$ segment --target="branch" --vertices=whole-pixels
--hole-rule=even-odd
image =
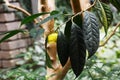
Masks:
[[[110,35],[105,41],[106,42],[104,42],[98,46],[100,47],[104,46],[106,43],[107,45],[107,43],[110,39],[115,33],[119,27],[120,26],[120,22],[118,23],[117,23],[116,27]]]
[[[95,0],[93,4],[89,6],[87,7],[89,8],[86,8],[74,15],[72,18],[76,17],[76,16],[81,14],[85,11],[89,10],[90,9],[96,4],[97,0]]]
[[[15,6],[10,4],[8,0],[4,0],[6,4],[9,8],[12,8],[22,12],[28,16],[31,16],[31,14],[22,8]],[[38,22],[35,18],[34,21],[35,24],[38,23]]]
[[[75,12],[75,14],[81,11],[80,2],[79,0],[70,0],[71,6],[74,14]]]

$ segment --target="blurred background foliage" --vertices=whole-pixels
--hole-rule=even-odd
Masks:
[[[77,79],[75,79],[75,75],[74,75],[72,70],[70,69],[67,74],[64,80],[116,80],[120,80],[120,29],[118,29],[114,36],[111,38],[105,46],[99,48],[96,54],[91,58],[87,60],[86,65],[83,72],[82,73]],[[27,52],[21,53],[22,54],[15,56],[24,59],[16,63],[19,65],[11,69],[6,69],[0,70],[0,80],[45,80],[46,75],[45,58],[44,43],[44,41],[41,35],[39,36],[40,40],[34,43],[32,47],[27,48]],[[72,17],[72,13],[70,5],[69,0],[62,1],[60,0],[56,0],[56,10],[59,11],[63,11],[64,14],[60,17],[55,19],[55,27],[57,27],[64,23],[71,15]],[[120,21],[120,13],[116,11],[116,10],[112,5],[111,8],[113,11],[114,18],[113,22],[113,26],[111,26],[111,27],[108,34],[111,33],[114,27],[114,25]],[[102,29],[101,31],[101,39],[102,41],[104,37],[104,33]],[[30,33],[32,37],[36,37],[36,33],[31,31]],[[21,0],[22,3],[23,0]],[[25,0],[27,1],[29,0]]]

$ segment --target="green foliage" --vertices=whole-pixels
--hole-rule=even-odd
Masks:
[[[44,12],[44,13],[33,14],[33,15],[27,17],[21,21],[21,26],[24,24],[26,24],[33,21],[33,20],[42,15],[49,14],[48,12]]]
[[[53,11],[49,14],[52,14],[46,18],[38,23],[37,26],[39,26],[44,23],[52,19],[56,18],[61,15],[62,15],[62,12]]]
[[[24,33],[24,30],[22,30],[18,29],[20,30],[14,30],[3,33],[5,35],[0,41],[0,43],[6,40],[15,35],[19,33]]]
[[[41,47],[40,49],[38,43],[35,43],[34,48],[32,47],[28,48],[28,51],[26,52],[24,52],[16,56],[16,58],[22,58],[23,60],[17,62],[17,66],[13,68],[9,69],[0,69],[0,80],[46,80],[45,75],[46,75],[45,62],[45,54],[43,50],[42,49]]]
[[[67,39],[68,42],[69,40],[71,35],[71,31],[70,33],[71,29],[72,21],[70,20],[66,23],[64,33]]]

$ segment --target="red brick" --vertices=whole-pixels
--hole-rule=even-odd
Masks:
[[[28,44],[31,45],[33,43],[33,39],[29,38],[30,39],[27,39]]]
[[[21,48],[26,47],[31,44],[31,40],[29,39],[21,39],[19,40],[12,41],[6,42],[4,42],[0,44],[1,48],[1,50],[9,50]]]
[[[2,62],[3,68],[7,68],[10,67],[8,68],[13,67],[15,66],[17,61],[22,60],[20,59],[13,59],[11,60],[3,60]]]
[[[9,59],[14,58],[20,53],[19,50],[14,50],[12,51],[0,51],[0,59]]]
[[[19,29],[20,26],[19,26],[21,22],[19,21],[17,22],[5,23],[1,23],[0,25],[0,29],[1,33],[3,31],[8,31],[12,30]],[[25,28],[24,24],[21,28],[23,28],[21,29]]]
[[[12,21],[15,20],[15,14],[13,13],[1,13],[0,16],[0,22]]]
[[[26,48],[20,48],[19,51],[22,52],[26,52]]]
[[[0,60],[0,68],[2,68],[2,60]]]

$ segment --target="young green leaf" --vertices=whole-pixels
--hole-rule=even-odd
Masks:
[[[111,23],[112,23],[113,17],[113,15],[109,5],[106,4],[99,1],[98,0],[96,4],[93,8],[94,13],[98,16],[99,22],[103,25],[104,29],[104,30],[107,36],[107,32]]]
[[[57,50],[59,59],[63,67],[65,65],[68,59],[69,53],[69,48],[68,43],[64,34],[60,31],[58,32],[57,43]]]
[[[4,37],[0,40],[0,43],[4,41],[13,36],[19,33],[23,33],[25,31],[23,30],[14,30],[6,32]]]
[[[48,21],[57,17],[61,15],[61,13],[59,13],[57,14],[48,16],[48,17],[44,19],[40,22],[36,25],[38,26]]]
[[[93,55],[94,55],[97,50],[99,46],[99,26],[98,21],[96,17],[93,13],[86,11],[84,13],[83,20],[84,18],[83,23],[83,29],[85,44],[89,54],[88,58],[89,58]]]
[[[71,31],[70,42],[70,49],[69,47],[70,55],[70,59],[72,68],[74,73],[75,73],[76,77],[78,77],[81,73],[83,70],[85,64],[86,56],[86,48],[85,43],[83,37],[83,32],[81,28],[82,27],[80,27],[73,22],[72,23]]]
[[[21,21],[21,26],[24,24],[26,24],[33,21],[34,19],[42,15],[49,14],[49,12],[44,12],[42,13],[34,14],[30,16],[27,17]]]

